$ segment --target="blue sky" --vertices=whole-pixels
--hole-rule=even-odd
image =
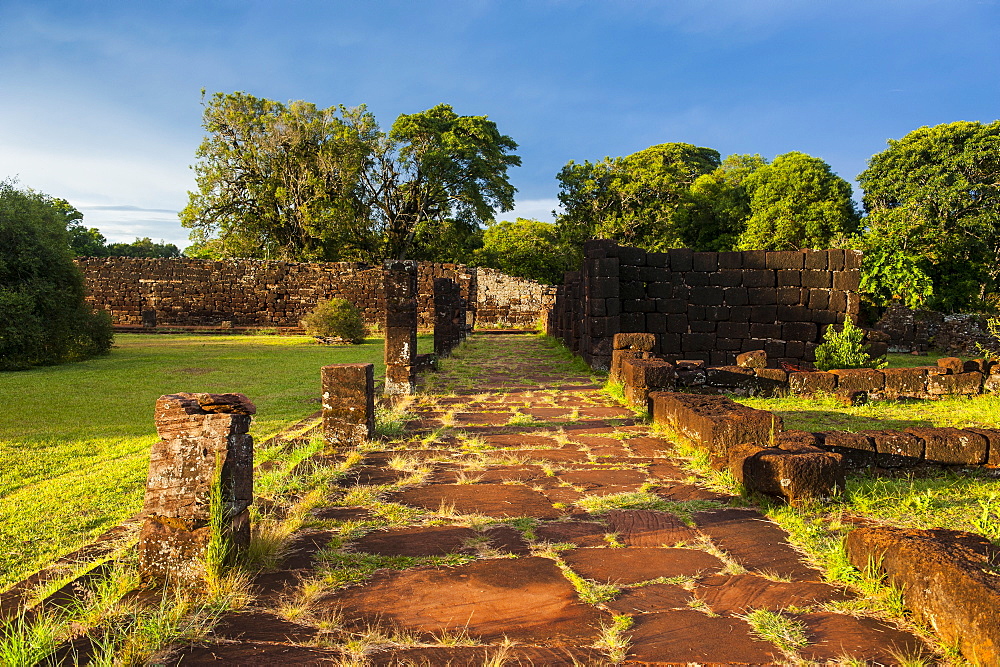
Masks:
[[[992,121],[1000,117],[1000,0],[848,0],[474,1],[318,1],[72,2],[0,0],[0,178],[17,176],[21,184],[69,200],[112,241],[130,241],[141,235],[186,246],[187,233],[175,219],[194,184],[190,167],[202,135],[200,91],[242,91],[278,100],[304,99],[322,106],[367,104],[385,128],[398,116],[449,102],[459,114],[487,115],[519,143],[523,166],[510,172],[519,195],[516,211],[498,217],[528,216],[546,219],[557,204],[556,172],[568,161],[625,155],[658,143],[680,141],[714,148],[722,154],[759,153],[768,158],[796,149],[824,159],[851,182],[874,152],[919,126],[962,120]]]

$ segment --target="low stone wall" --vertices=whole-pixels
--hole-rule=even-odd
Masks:
[[[344,298],[360,309],[369,325],[380,325],[384,308],[382,268],[359,263],[304,263],[252,260],[202,260],[183,258],[159,259],[112,257],[78,259],[92,304],[111,313],[113,324],[127,326],[219,326],[225,323],[233,327],[295,327],[321,301],[332,298]],[[468,325],[507,327],[533,325],[552,304],[554,288],[486,269],[455,264],[420,262],[418,266],[418,327],[429,331],[435,322],[434,281],[443,278],[455,281],[470,313]]]
[[[954,314],[944,314],[932,311],[913,310],[897,305],[889,307],[880,319],[872,326],[886,334],[889,349],[894,352],[907,352],[937,349],[953,354],[960,354],[964,356],[980,356],[983,347],[1000,354],[1000,342],[989,333],[985,315],[964,313]]]

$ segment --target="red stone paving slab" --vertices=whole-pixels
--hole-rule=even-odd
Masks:
[[[513,413],[509,412],[493,413],[478,412],[476,413],[456,413],[453,418],[455,424],[460,426],[467,425],[503,425],[510,421]]]
[[[546,461],[562,463],[585,462],[590,460],[587,454],[578,450],[570,449],[533,449],[531,450],[519,450],[517,454],[532,460]]]
[[[362,521],[372,519],[372,516],[369,511],[363,508],[355,507],[324,507],[313,510],[312,514],[316,519],[343,521]]]
[[[342,664],[342,655],[339,651],[282,644],[272,644],[261,642],[248,643],[216,644],[204,646],[185,647],[179,654],[171,657],[170,665],[237,665],[255,667],[259,666],[292,665],[313,665]]]
[[[578,420],[574,422],[565,424],[561,428],[571,437],[582,434],[607,434],[616,432],[616,427],[609,425],[605,420]]]
[[[704,551],[682,548],[649,548],[630,547],[626,548],[580,548],[562,552],[563,561],[582,577],[600,582],[622,584],[633,584],[661,577],[692,576],[720,570],[724,566],[720,560]]]
[[[630,438],[624,442],[632,451],[641,456],[664,456],[666,451],[671,448],[670,442],[659,438],[641,436]]]
[[[507,637],[519,643],[533,643],[542,641],[551,646],[591,645],[600,634],[600,625],[611,620],[604,612],[578,601],[575,591],[552,560],[537,557],[514,559],[491,559],[451,568],[421,568],[403,571],[380,571],[366,584],[339,591],[323,598],[314,605],[316,609],[341,610],[347,626],[367,627],[374,624],[430,635],[463,630],[471,637],[491,641]]]
[[[845,600],[851,597],[841,588],[820,582],[777,582],[749,573],[735,575],[713,575],[700,580],[694,590],[693,595],[702,600],[716,613],[741,614],[754,609],[765,609],[777,611],[790,606],[805,607],[837,600]]]
[[[605,605],[615,613],[631,615],[643,613],[660,612],[676,609],[686,609],[692,593],[678,585],[658,583],[624,590],[619,596]]]
[[[604,536],[611,531],[603,524],[594,522],[574,521],[566,521],[562,522],[551,522],[542,524],[535,529],[535,534],[539,540],[557,543],[571,543],[579,546],[590,547],[588,546],[602,547],[608,544]]]
[[[456,482],[460,479],[471,480],[476,480],[470,483],[499,483],[516,481],[525,482],[530,482],[534,480],[543,480],[547,478],[544,471],[538,466],[491,466],[482,470],[459,468],[435,471],[428,481],[447,484]]]
[[[343,485],[390,485],[395,483],[408,475],[408,473],[384,467],[366,466],[362,466],[357,468],[352,469],[348,475],[341,481]]]
[[[750,633],[750,628],[743,620],[726,617],[711,617],[694,610],[679,610],[635,616],[635,626],[629,631],[633,640],[627,656],[630,664],[699,663],[719,663],[735,665],[784,663],[783,654],[772,644],[754,638]]]
[[[901,663],[897,656],[933,658],[925,644],[913,634],[900,630],[876,619],[831,613],[810,613],[797,616],[807,627],[807,633],[810,643],[800,654],[808,660],[833,660],[845,655],[885,665],[896,665]]]
[[[489,546],[501,552],[509,553],[520,556],[527,555],[530,553],[530,547],[522,534],[519,530],[506,526],[496,526],[486,529],[483,533],[489,540]]]
[[[630,410],[619,407],[611,407],[595,406],[580,408],[579,416],[583,419],[604,419],[635,418],[635,413]]]
[[[271,613],[263,611],[242,611],[225,614],[211,632],[215,638],[252,642],[295,643],[308,643],[316,637],[318,629],[291,622]]]
[[[582,434],[575,434],[571,436],[572,442],[581,444],[590,447],[620,447],[623,443],[618,439],[606,436]]]
[[[607,665],[607,660],[603,655],[592,649],[580,648],[562,648],[558,649],[526,646],[504,647],[423,647],[393,650],[366,656],[368,663],[374,667],[464,667],[472,665],[502,664],[506,666],[563,667]]]
[[[650,464],[646,469],[648,475],[664,480],[671,481],[678,481],[686,479],[688,475],[677,465],[673,463],[664,463],[663,462]]]
[[[692,542],[700,538],[700,533],[685,524],[677,517],[666,512],[643,510],[613,510],[604,514],[610,531],[618,534],[618,541],[630,547],[651,547],[672,546],[681,542]]]
[[[617,461],[627,459],[631,453],[627,448],[620,446],[616,447],[595,447],[588,449],[591,455],[602,461],[609,460],[613,460]]]
[[[337,533],[333,531],[316,531],[307,530],[298,532],[289,544],[287,550],[288,555],[282,563],[282,569],[293,570],[311,567],[314,563],[316,553],[327,546]]]
[[[552,420],[560,418],[567,418],[572,414],[572,409],[564,407],[533,407],[531,408],[523,408],[519,409],[520,413],[532,416],[537,419],[548,420]]]
[[[608,495],[636,491],[646,482],[646,475],[643,471],[628,469],[601,469],[596,470],[574,470],[557,472],[556,476],[561,480],[575,486],[583,488],[588,495]]]
[[[530,517],[544,519],[558,518],[559,513],[545,496],[540,493],[521,485],[477,484],[445,485],[441,484],[407,489],[389,496],[393,501],[434,511],[439,510],[442,506],[453,507],[457,512],[467,514],[481,514],[497,517]]]
[[[464,547],[468,541],[479,537],[479,533],[470,528],[451,526],[429,526],[424,527],[383,530],[372,532],[352,542],[351,546],[353,551],[390,556],[410,556],[414,557],[435,556],[469,551]]]
[[[585,496],[586,494],[571,488],[565,487],[556,487],[558,488],[544,489],[540,492],[552,503],[562,503],[567,505],[571,505]]]
[[[483,440],[491,446],[499,448],[514,447],[554,448],[558,446],[557,442],[554,438],[546,436],[529,434],[504,434],[483,436]]]
[[[822,581],[822,576],[820,572],[804,563],[800,554],[788,544],[786,532],[755,510],[736,508],[694,513],[693,517],[699,529],[710,537],[716,545],[727,552],[739,563],[749,570],[789,578],[796,581]]]

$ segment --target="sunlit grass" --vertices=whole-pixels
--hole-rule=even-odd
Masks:
[[[156,440],[153,410],[159,395],[180,392],[237,392],[246,394],[257,406],[252,433],[258,442],[319,409],[319,368],[330,363],[376,362],[376,375],[382,374],[382,341],[374,338],[359,346],[323,346],[304,336],[119,335],[111,355],[78,363],[0,374],[3,398],[0,402],[0,590],[137,512],[141,507],[150,447]],[[422,347],[430,343],[429,337],[421,336]]]

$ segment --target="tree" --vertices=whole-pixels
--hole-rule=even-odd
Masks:
[[[85,301],[83,277],[73,260],[67,229],[66,211],[61,207],[61,201],[30,190],[18,190],[10,180],[0,182],[0,370],[13,370],[80,359],[108,352],[112,342],[110,317],[102,311],[95,313]]]
[[[162,242],[154,243],[149,237],[137,238],[131,243],[116,243],[108,245],[106,255],[111,256],[118,256],[142,258],[174,258],[182,256],[176,245]]]
[[[195,167],[198,191],[190,193],[190,202],[181,215],[183,225],[191,227],[196,253],[220,240],[215,250],[226,256],[376,261],[389,257],[437,253],[439,238],[474,235],[481,221],[492,219],[495,208],[512,209],[514,190],[507,178],[507,168],[521,164],[519,158],[511,153],[518,145],[484,116],[459,116],[446,104],[419,113],[399,116],[388,133],[382,132],[366,107],[318,109],[307,102],[278,103],[242,93],[216,94],[205,104],[205,127],[208,133],[198,151],[199,162]]]
[[[864,267],[866,284],[873,298],[880,303],[898,294],[897,285],[905,285],[911,265],[919,267],[931,284],[925,303],[928,307],[949,311],[981,307],[987,302],[996,300],[1000,270],[1000,120],[989,124],[962,121],[915,129],[900,140],[888,140],[889,148],[873,156],[858,180],[864,192],[863,203],[868,214],[862,243],[870,253]],[[897,267],[878,258],[890,255],[892,244],[905,239],[908,262]],[[879,255],[878,248],[888,249]]]
[[[737,245],[737,249],[793,250],[805,248],[828,248],[836,241],[843,240],[857,231],[859,217],[851,197],[851,187],[845,180],[836,175],[824,161],[799,152],[790,152],[776,157],[772,163],[758,168],[742,182],[749,195],[751,214]]]
[[[483,247],[475,253],[475,264],[497,269],[509,275],[535,280],[545,284],[562,284],[565,271],[573,269],[576,264],[576,252],[563,242],[555,225],[531,219],[517,218],[514,222],[506,221],[489,223],[483,235]]]
[[[717,151],[684,143],[667,143],[654,146],[626,157],[608,158],[596,163],[585,162],[581,164],[570,161],[557,175],[560,185],[559,198],[564,210],[558,221],[564,237],[577,245],[591,238],[604,238],[650,250],[660,250],[683,245],[683,240],[675,218],[680,202],[696,179],[720,166],[720,157]]]
[[[699,251],[729,251],[735,248],[751,214],[750,198],[743,183],[748,176],[768,162],[759,155],[734,154],[727,157],[718,168],[697,178],[682,199],[676,215],[676,223],[683,245]]]

